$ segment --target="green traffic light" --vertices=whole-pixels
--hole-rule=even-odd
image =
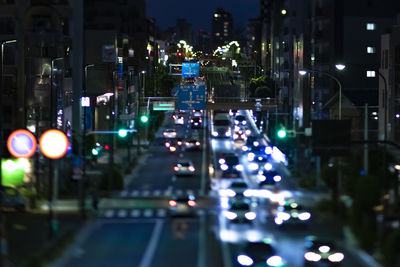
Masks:
[[[141,122],[143,123],[147,123],[149,119],[147,115],[142,115],[140,118]]]
[[[280,138],[285,138],[287,135],[286,130],[282,129],[277,132],[277,136]]]
[[[93,148],[91,151],[92,155],[97,156],[98,156],[99,152],[98,152],[97,148]]]
[[[121,129],[118,131],[118,135],[121,137],[126,137],[128,132],[126,129]]]

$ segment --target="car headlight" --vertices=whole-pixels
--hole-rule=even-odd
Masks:
[[[257,163],[251,163],[248,165],[249,169],[253,171],[258,169],[259,167]]]
[[[243,192],[243,196],[248,197],[254,196],[254,190],[252,189],[247,189]]]
[[[218,132],[214,131],[213,130],[212,134],[215,138],[216,137],[218,136]]]
[[[244,120],[243,122],[242,120],[242,125],[246,125],[247,123],[248,122]]]
[[[218,162],[220,163],[218,164],[225,164],[226,163],[225,159],[221,158],[221,160],[220,158]]]
[[[256,217],[256,213],[251,211],[252,212],[246,212],[245,215],[246,219],[250,220],[254,220]]]
[[[266,176],[262,175],[263,174],[258,174],[257,177],[258,181],[263,182],[266,180]]]
[[[319,254],[312,252],[309,252],[305,253],[304,257],[307,261],[316,262],[320,261],[321,260],[321,256]]]
[[[266,265],[273,266],[281,266],[283,265],[283,261],[281,257],[279,256],[273,256],[269,258],[268,258],[266,262],[268,264]]]
[[[220,166],[221,170],[225,171],[229,169],[227,168],[229,168],[227,164],[223,164]]]
[[[233,136],[234,139],[237,139],[239,137],[238,134],[235,133]]]
[[[238,119],[237,121],[236,119],[234,123],[236,124],[234,125],[236,125],[240,124],[239,123]]]
[[[237,214],[233,212],[227,211],[225,211],[224,214],[225,217],[230,220],[234,220],[237,216]]]
[[[245,132],[245,133],[247,136],[251,135],[251,130],[249,129],[248,128]]]
[[[242,265],[243,266],[251,266],[254,262],[249,256],[245,255],[239,255],[237,258],[238,263]]]
[[[229,131],[225,132],[225,136],[228,137],[232,136],[231,135],[231,133],[232,132]]]
[[[238,165],[237,164],[235,168],[237,169],[235,170],[242,171],[244,170],[243,165],[239,164]]]
[[[334,262],[341,262],[344,258],[344,254],[342,253],[335,253],[331,255],[328,258],[329,261]]]
[[[259,146],[260,143],[258,141],[254,141],[253,144],[255,147]]]
[[[280,175],[275,175],[273,178],[274,181],[276,182],[280,182],[282,178],[281,177]]]
[[[299,219],[303,221],[309,220],[311,216],[312,215],[308,212],[303,212],[302,214],[301,212],[298,216]]]
[[[273,151],[271,147],[269,146],[268,145],[265,149],[265,153],[269,155],[272,154],[272,150]]]
[[[242,151],[245,151],[243,152],[248,151],[248,146],[244,145],[243,147],[242,145]]]
[[[250,154],[249,152],[247,156],[248,160],[249,161],[253,161],[255,157],[255,154],[252,152],[250,152]]]
[[[291,215],[289,213],[283,212],[278,212],[277,215],[278,218],[280,218],[285,221],[290,219]]]
[[[219,191],[219,195],[223,197],[233,197],[237,194],[236,193],[234,190],[230,189],[220,189]]]
[[[264,166],[265,170],[269,171],[270,170],[272,169],[272,164],[270,163],[266,163]]]

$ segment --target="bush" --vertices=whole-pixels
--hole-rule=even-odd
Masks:
[[[400,266],[400,257],[399,253],[400,249],[400,230],[397,229],[389,233],[385,239],[382,248],[382,253],[384,256],[383,262],[384,266],[392,267],[393,266]]]

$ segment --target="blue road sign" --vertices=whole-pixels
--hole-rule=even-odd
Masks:
[[[199,77],[199,63],[182,63],[182,77],[185,78],[192,78]]]
[[[178,109],[181,110],[204,110],[205,108],[205,86],[203,85],[183,84],[185,85],[180,85],[179,89],[178,90]]]

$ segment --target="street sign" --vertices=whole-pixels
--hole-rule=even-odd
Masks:
[[[181,110],[204,110],[205,108],[205,87],[204,85],[198,86],[191,84],[185,84],[180,86],[178,90],[178,109]]]
[[[192,78],[199,77],[199,63],[182,63],[182,77],[185,78]]]
[[[161,101],[157,102],[153,102],[153,111],[162,111],[175,110],[175,102],[171,101],[167,101],[163,102],[164,101]]]
[[[45,156],[51,159],[57,159],[63,157],[67,152],[69,142],[67,137],[64,133],[59,130],[55,129],[51,129],[46,131],[41,135],[39,142],[39,145],[42,152]]]
[[[11,134],[8,138],[7,143],[7,147],[11,155],[17,158],[29,158],[35,153],[37,145],[37,142],[35,137],[30,131],[22,129],[20,129],[11,133]]]

